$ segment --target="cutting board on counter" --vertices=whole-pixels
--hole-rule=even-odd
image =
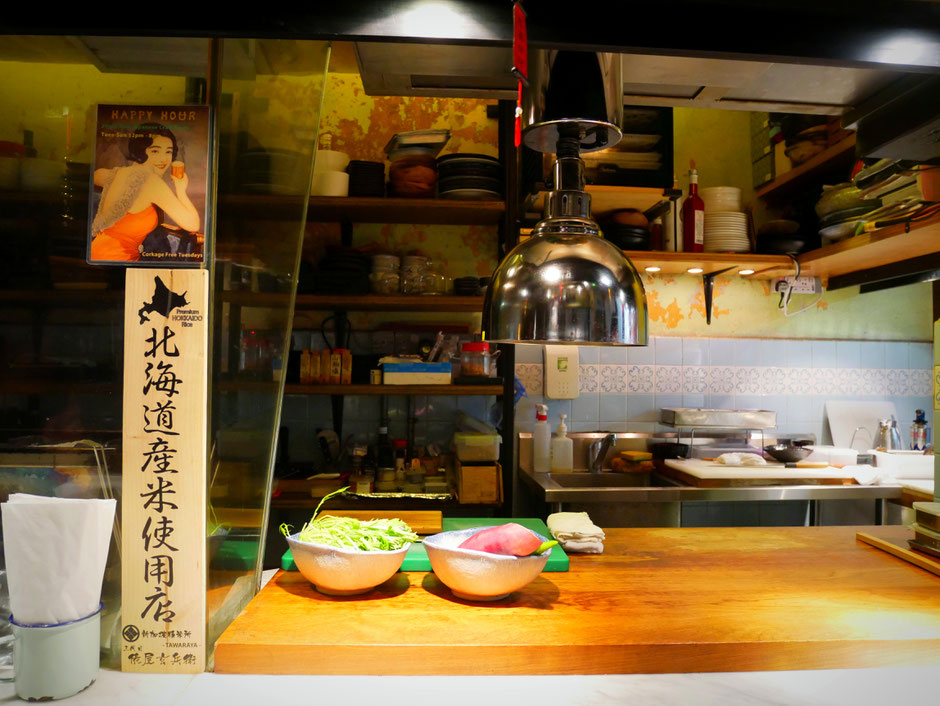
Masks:
[[[443,518],[441,531],[451,531],[484,526],[492,526],[514,522],[550,539],[551,535],[544,521],[537,518]],[[423,543],[417,542],[410,546],[400,571],[431,571],[430,563]],[[550,572],[563,572],[569,570],[569,558],[560,546],[554,546],[543,571]],[[297,571],[289,548],[281,558],[281,568],[287,571]]]
[[[855,485],[854,479],[841,469],[831,467],[823,468],[788,468],[781,464],[770,464],[759,466],[730,466],[701,459],[666,459],[662,474],[696,487],[745,487],[749,486],[810,484],[841,485]]]

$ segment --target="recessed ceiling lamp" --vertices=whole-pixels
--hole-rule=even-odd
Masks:
[[[515,247],[496,268],[485,295],[482,326],[484,341],[596,345],[648,345],[648,316],[644,289],[636,268],[619,249],[603,238],[590,212],[590,195],[585,192],[584,165],[579,154],[607,148],[620,141],[623,106],[620,55],[541,50],[531,53],[528,91],[524,91],[523,142],[533,150],[557,154],[553,169],[553,190],[546,195],[545,217],[533,228],[532,236]]]
[[[658,266],[649,266],[645,268],[646,273],[647,272],[653,273],[657,272],[661,272],[661,268]]]
[[[751,269],[742,269],[740,270],[739,270],[738,274],[744,276],[754,274],[755,270]]]
[[[697,267],[692,267],[687,270],[687,273],[692,274],[700,274],[704,271],[703,268]]]

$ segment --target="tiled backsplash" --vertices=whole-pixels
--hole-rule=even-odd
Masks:
[[[814,433],[820,441],[829,439],[824,419],[826,400],[885,400],[895,402],[902,434],[914,417],[914,409],[926,409],[932,426],[932,344],[917,342],[677,338],[657,336],[646,348],[580,347],[580,396],[572,400],[543,400],[542,346],[524,345],[516,346],[516,374],[529,395],[516,407],[516,430],[529,431],[534,420],[533,404],[544,402],[549,405],[551,424],[556,425],[560,413],[567,414],[572,431],[653,431],[664,428],[657,423],[661,407],[757,408],[769,409],[777,412],[777,431],[785,433]]]

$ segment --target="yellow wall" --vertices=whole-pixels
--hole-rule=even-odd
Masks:
[[[808,312],[787,318],[778,307],[779,298],[766,282],[720,277],[715,280],[712,326],[706,326],[701,278],[687,275],[671,277],[644,276],[650,306],[651,332],[655,335],[931,340],[933,334],[929,283],[858,296],[856,287],[829,293]],[[0,116],[0,139],[21,141],[23,129],[33,130],[40,157],[90,160],[94,116],[89,106],[99,100],[133,103],[172,103],[181,101],[185,91],[183,78],[102,74],[89,65],[0,63],[0,73],[6,77],[7,108]],[[497,121],[486,118],[486,101],[465,99],[427,99],[365,96],[357,74],[330,74],[324,101],[320,130],[333,134],[333,148],[348,152],[353,159],[384,161],[384,146],[394,133],[414,129],[449,128],[452,136],[442,152],[497,154]],[[675,163],[681,186],[685,186],[689,158],[696,159],[701,185],[734,185],[743,188],[745,202],[752,198],[749,152],[749,114],[738,111],[675,109]],[[496,263],[496,227],[388,225],[357,225],[355,244],[378,242],[395,251],[422,250],[452,276],[488,276]],[[291,110],[305,110],[313,95],[308,84],[290,77],[273,77],[259,83],[261,96],[284,106],[277,113],[289,130]],[[813,298],[795,294],[792,308],[798,308]]]

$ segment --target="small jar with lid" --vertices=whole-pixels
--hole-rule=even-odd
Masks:
[[[460,366],[460,377],[496,377],[496,361],[500,352],[491,353],[489,342],[468,342],[461,345]]]
[[[397,197],[424,198],[434,198],[436,190],[437,174],[436,151],[432,148],[420,146],[414,146],[392,150],[389,154],[390,165],[389,170],[389,195]]]

